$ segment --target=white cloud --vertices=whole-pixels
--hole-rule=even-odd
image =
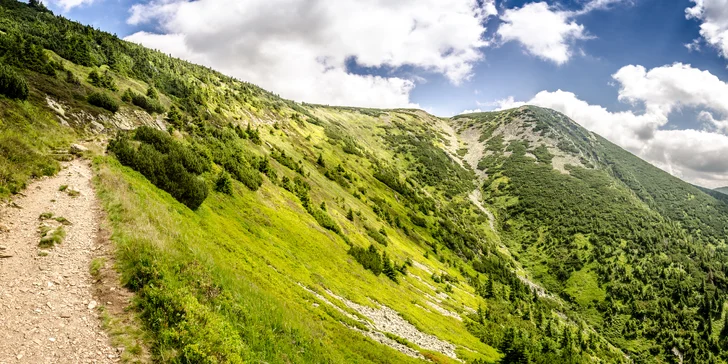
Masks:
[[[700,35],[707,43],[717,49],[723,58],[728,58],[728,0],[691,0],[695,5],[686,9],[686,17],[689,19],[695,19],[701,21],[700,30]]]
[[[152,47],[185,59],[204,64],[258,85],[291,99],[318,103],[384,107],[416,106],[409,101],[409,93],[415,85],[413,80],[390,76],[379,77],[355,74],[347,70],[346,62],[355,59],[358,65],[371,68],[412,66],[418,69],[443,74],[455,85],[472,76],[473,65],[483,57],[480,49],[489,44],[482,38],[485,20],[496,12],[493,0],[480,5],[477,0],[405,0],[396,2],[373,0],[309,0],[249,0],[233,2],[225,0],[156,0],[148,4],[132,6],[128,22],[132,24],[155,23],[162,34],[136,33],[126,39]]]
[[[612,76],[619,85],[619,99],[644,108],[642,112],[629,111],[611,112],[599,105],[592,105],[580,99],[573,93],[559,90],[554,92],[542,91],[526,102],[516,102],[511,98],[498,102],[501,109],[530,104],[554,109],[565,114],[586,128],[599,134],[663,169],[688,181],[709,187],[728,186],[728,136],[722,133],[728,133],[728,85],[709,73],[680,63],[647,70],[641,66],[625,66]],[[668,122],[669,114],[683,107],[702,109],[695,126],[687,130],[665,130],[661,128]],[[706,127],[699,130],[701,122]]]
[[[482,110],[479,108],[475,109],[470,109],[464,110],[457,115],[467,114],[478,113],[484,112],[484,110]]]
[[[526,4],[520,8],[507,9],[501,17],[502,23],[496,32],[504,42],[513,41],[518,41],[533,55],[560,65],[566,63],[571,57],[573,52],[570,45],[576,40],[588,38],[583,25],[578,24],[570,19],[572,15],[570,12],[560,11],[544,2]]]
[[[60,7],[61,7],[64,12],[68,11],[73,8],[79,6],[88,4],[92,4],[95,0],[50,0],[52,3]]]
[[[577,53],[584,56],[583,50],[574,50],[574,45],[576,41],[594,38],[588,34],[583,24],[576,23],[576,18],[594,11],[607,10],[617,4],[631,3],[631,0],[592,0],[586,2],[580,10],[564,10],[558,4],[550,5],[545,2],[538,2],[528,3],[519,8],[506,9],[500,17],[502,22],[496,33],[502,42],[516,41],[522,44],[527,52],[544,60],[553,62],[559,65],[565,64]]]

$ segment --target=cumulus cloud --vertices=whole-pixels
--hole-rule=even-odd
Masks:
[[[308,0],[250,0],[233,2],[225,0],[155,0],[149,3],[133,5],[128,22],[136,25],[150,23],[157,25],[160,30],[158,34],[141,32],[128,36],[128,40],[162,50],[175,56],[204,64],[261,86],[288,98],[309,102],[384,107],[417,106],[410,103],[409,94],[415,84],[413,80],[389,75],[379,76],[354,74],[347,67],[347,63],[355,61],[358,66],[374,69],[395,69],[406,66],[443,75],[456,85],[472,76],[474,64],[483,57],[481,49],[489,44],[482,37],[485,31],[484,22],[496,13],[494,1],[462,0],[407,0],[394,2],[374,0]]]
[[[728,0],[691,0],[695,5],[686,9],[686,17],[689,19],[694,19],[701,22],[700,29],[700,35],[705,42],[718,50],[722,57],[728,58]]]
[[[581,10],[563,10],[557,5],[550,5],[545,2],[528,3],[523,6],[505,10],[500,17],[502,22],[497,31],[497,35],[502,42],[516,41],[522,44],[527,52],[542,59],[561,65],[569,61],[574,54],[574,43],[579,40],[583,40],[592,38],[587,32],[584,26],[576,22],[575,18],[597,10],[606,10],[616,4],[625,3],[627,0],[592,0],[585,3]]]
[[[91,4],[95,1],[93,0],[50,0],[50,2],[62,8],[63,12],[68,11],[73,8],[78,6]]]
[[[496,32],[503,42],[516,41],[520,42],[530,54],[555,63],[559,65],[566,63],[572,56],[571,44],[576,40],[588,38],[583,25],[578,24],[571,19],[572,13],[558,10],[544,2],[526,4],[520,8],[507,9],[501,17],[502,23]]]
[[[728,186],[728,138],[728,98],[728,85],[710,73],[679,63],[648,70],[641,66],[625,66],[612,76],[619,86],[619,100],[638,106],[644,110],[638,113],[634,111],[612,112],[601,106],[590,104],[578,98],[574,93],[562,91],[542,91],[526,102],[517,102],[511,98],[499,101],[500,109],[504,109],[529,104],[555,109],[565,114],[586,128],[599,134],[661,168],[691,182],[710,187]],[[665,130],[661,128],[668,123],[670,113],[684,107],[701,109],[698,120],[704,124],[702,129],[697,122],[694,129],[682,130]]]
[[[465,114],[480,113],[485,111],[477,107],[477,109],[470,109],[464,110],[457,115],[460,115]]]

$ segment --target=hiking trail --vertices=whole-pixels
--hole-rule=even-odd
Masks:
[[[97,246],[100,218],[99,209],[91,181],[93,174],[88,161],[77,159],[63,164],[63,169],[55,176],[33,181],[22,194],[18,194],[7,206],[0,207],[0,324],[0,364],[9,363],[114,363],[119,361],[119,353],[112,347],[108,336],[102,328],[97,304],[93,295],[94,289],[89,267]],[[44,232],[51,235],[58,229],[65,231],[65,238],[53,247],[44,249],[38,246]]]

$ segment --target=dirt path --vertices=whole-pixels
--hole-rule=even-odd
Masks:
[[[110,346],[109,339],[102,329],[93,295],[92,278],[88,270],[99,227],[99,215],[91,182],[92,172],[87,161],[76,160],[66,164],[57,176],[33,182],[10,206],[0,208],[0,256],[8,256],[0,260],[0,363],[112,363],[118,361],[117,351]],[[46,257],[38,245],[41,238],[40,225],[48,226],[52,231],[62,226],[67,234],[60,244],[46,250]],[[51,212],[54,218],[39,219],[40,214]],[[69,187],[64,191],[58,191],[63,184]],[[80,195],[73,197],[71,191],[78,191]]]

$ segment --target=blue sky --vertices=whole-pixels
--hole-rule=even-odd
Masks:
[[[218,69],[297,101],[372,107],[419,107],[439,116],[451,116],[467,110],[490,110],[530,103],[559,110],[589,129],[600,134],[667,171],[692,182],[712,187],[728,184],[728,37],[728,0],[555,0],[542,2],[518,0],[402,0],[386,2],[366,0],[46,0],[54,12],[170,54]]]

